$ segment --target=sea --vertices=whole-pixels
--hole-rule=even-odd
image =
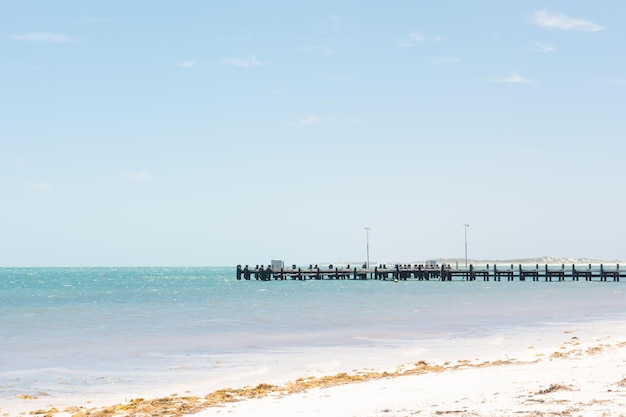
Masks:
[[[56,267],[51,268],[0,268],[0,415],[25,398],[48,398],[52,405],[55,398],[75,398],[78,403],[92,397],[117,399],[123,397],[191,391],[207,391],[268,379],[279,368],[293,373],[295,367],[302,366],[302,356],[314,352],[356,352],[366,350],[375,355],[402,350],[423,340],[487,336],[516,328],[538,328],[564,322],[626,321],[626,282],[562,282],[426,281],[332,280],[237,281],[235,267],[123,267],[92,268]],[[312,363],[303,373],[316,367]]]

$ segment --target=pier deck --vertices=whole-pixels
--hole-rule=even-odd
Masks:
[[[389,267],[384,265],[371,268],[363,267],[354,267],[349,265],[320,267],[313,265],[306,267],[298,267],[294,265],[290,268],[273,269],[269,267],[259,266],[252,267],[238,265],[236,274],[237,280],[260,280],[264,281],[281,280],[364,280],[372,279],[377,280],[405,281],[409,280],[424,281],[474,281],[478,280],[487,281],[528,281],[581,281],[618,281],[622,278],[626,278],[626,269],[621,269],[619,264],[608,267],[604,265],[572,265],[567,267],[563,264],[559,265],[515,265],[510,265],[492,265],[478,266],[470,265],[466,268],[452,268],[447,265],[438,266],[424,265],[396,265]]]

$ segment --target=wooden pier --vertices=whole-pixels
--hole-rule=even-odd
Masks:
[[[364,265],[359,267],[349,265],[320,267],[313,265],[306,267],[298,267],[294,265],[290,268],[273,269],[269,266],[257,265],[252,268],[247,265],[243,268],[238,264],[236,273],[237,280],[259,280],[263,281],[280,280],[378,280],[401,281],[413,280],[420,281],[474,281],[478,280],[487,281],[567,281],[620,281],[620,278],[626,278],[626,269],[621,269],[619,264],[609,267],[602,265],[572,265],[567,267],[563,264],[559,265],[546,264],[542,266],[516,265],[494,265],[478,266],[470,265],[466,268],[452,268],[448,265],[423,265],[396,265],[388,267],[384,265],[368,268]]]

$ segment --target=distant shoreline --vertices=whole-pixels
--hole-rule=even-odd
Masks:
[[[501,260],[493,259],[468,259],[466,263],[476,265],[506,265],[511,264],[516,265],[520,264],[525,265],[533,265],[537,264],[544,265],[559,265],[563,264],[567,265],[576,264],[608,265],[617,264],[622,264],[626,262],[622,260],[607,260],[587,258],[557,258],[546,256],[546,257],[506,259]],[[432,258],[425,260],[401,261],[398,260],[388,261],[371,261],[370,264],[375,265],[385,264],[390,265],[401,264],[425,264],[433,261],[439,264],[453,265],[457,264],[461,265],[465,264],[465,258]],[[319,265],[360,265],[364,261],[339,261],[335,262],[326,262],[316,263]]]

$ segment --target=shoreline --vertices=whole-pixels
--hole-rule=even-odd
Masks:
[[[549,405],[554,410],[589,409],[599,397],[614,415],[626,404],[626,379],[626,335],[626,321],[600,321],[596,322],[547,324],[540,327],[500,329],[492,334],[478,337],[450,337],[430,339],[409,345],[389,349],[379,346],[361,349],[345,349],[337,348],[302,350],[293,354],[277,372],[261,372],[230,381],[212,382],[199,380],[185,388],[174,380],[168,387],[156,387],[140,400],[128,393],[105,392],[82,403],[76,399],[26,395],[13,401],[13,408],[0,407],[0,416],[26,415],[35,413],[60,417],[106,415],[146,415],[157,410],[172,409],[170,415],[181,415],[185,411],[200,411],[194,416],[205,417],[226,414],[231,416],[256,414],[291,415],[304,408],[314,407],[318,412],[306,415],[356,415],[346,408],[346,403],[363,414],[410,415],[408,410],[431,413],[457,411],[471,415],[542,415],[522,413],[540,412]],[[428,392],[428,401],[422,404],[419,396],[409,395],[413,391]],[[544,401],[539,408],[531,408],[533,398]],[[586,373],[600,373],[583,384]],[[552,396],[564,399],[546,403]],[[494,387],[493,379],[503,383]],[[397,411],[383,413],[383,408]],[[519,399],[528,396],[526,404]],[[260,358],[260,364],[269,358]]]

